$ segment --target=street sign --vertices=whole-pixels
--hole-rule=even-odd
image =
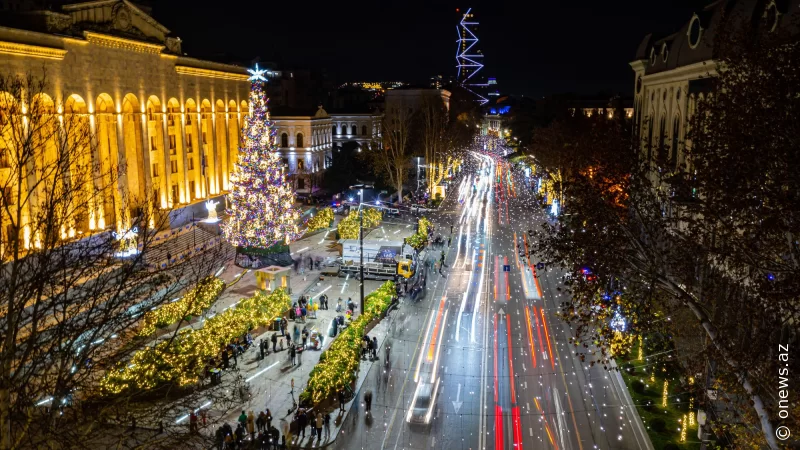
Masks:
[[[504,265],[503,267],[503,271],[506,272],[510,272],[510,267],[512,266],[508,265]]]

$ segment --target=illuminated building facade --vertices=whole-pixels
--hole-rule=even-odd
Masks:
[[[282,155],[284,164],[297,193],[306,194],[313,192],[321,182],[322,172],[333,162],[331,153],[333,142],[331,131],[332,127],[332,117],[320,106],[314,111],[281,107],[272,108],[270,118],[274,125],[276,144]]]
[[[84,231],[112,228],[122,232],[127,228],[123,218],[132,216],[122,209],[122,198],[151,199],[156,208],[182,207],[225,192],[229,185],[229,175],[236,160],[241,127],[248,110],[249,80],[245,68],[196,59],[183,55],[180,38],[169,36],[169,30],[149,16],[146,12],[127,0],[102,0],[63,6],[60,11],[35,11],[26,13],[17,28],[0,27],[0,74],[21,76],[41,74],[44,67],[48,83],[44,101],[53,105],[53,110],[88,118],[90,129],[97,141],[96,164],[107,161],[122,168],[110,198],[103,198],[70,235]]]

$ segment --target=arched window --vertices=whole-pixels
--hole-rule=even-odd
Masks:
[[[334,125],[332,127],[332,134],[335,135],[337,134],[337,127],[338,126]]]
[[[678,153],[679,136],[680,124],[680,117],[676,115],[673,122],[672,135],[672,139],[670,157],[670,166],[673,171],[677,169]]]
[[[662,118],[660,122],[659,136],[658,147],[657,151],[659,152],[659,163],[663,163],[666,162],[667,150],[665,147],[665,141],[667,129],[665,128],[667,127],[666,116],[662,114]]]
[[[367,127],[366,125],[362,125],[362,129],[361,134],[365,136],[367,135]]]
[[[650,161],[652,160],[653,135],[654,121],[651,113],[651,115],[647,123],[648,132],[647,143],[646,142],[647,148],[647,160]]]
[[[302,133],[297,133],[296,138],[296,146],[300,148],[304,147],[303,137]]]
[[[281,136],[281,147],[288,147],[288,134],[286,133],[282,133]]]
[[[356,125],[352,125],[351,128],[351,135],[357,135],[357,127]]]

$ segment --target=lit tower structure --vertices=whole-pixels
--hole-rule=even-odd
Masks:
[[[462,86],[477,96],[477,99],[482,106],[488,103],[488,99],[478,92],[489,86],[486,82],[481,82],[481,76],[476,76],[484,66],[481,62],[483,57],[482,51],[477,48],[477,44],[479,40],[476,34],[478,23],[475,19],[470,7],[462,16],[457,29],[458,36],[456,58],[458,71],[456,81]],[[455,11],[459,12],[459,8]]]

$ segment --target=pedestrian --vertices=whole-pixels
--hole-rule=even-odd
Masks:
[[[234,368],[238,367],[238,358],[237,354],[238,352],[236,348],[235,347],[233,351],[234,363]]]
[[[296,365],[295,364],[296,351],[294,345],[291,345],[289,349],[290,357],[292,362],[292,366]]]
[[[274,354],[276,351],[277,337],[277,333],[273,333],[273,334],[271,337],[273,352]]]
[[[323,417],[321,412],[318,411],[316,414],[316,424],[315,422],[316,428],[316,433],[318,440],[321,440],[322,436],[322,429],[324,421]]]
[[[225,442],[225,438],[223,430],[221,426],[219,427],[218,427],[215,433],[215,448],[218,450],[223,450],[223,447]]]
[[[302,337],[302,348],[306,348],[306,345],[308,337],[308,333],[307,329],[304,328],[304,329],[301,335]]]
[[[324,416],[324,420],[325,436],[326,438],[330,438],[330,415],[331,414],[327,413]]]
[[[261,410],[256,420],[256,427],[259,432],[262,432],[265,428],[265,422],[266,416],[263,410]]]
[[[452,236],[450,237],[448,237],[448,247],[450,247],[451,246]]]
[[[246,425],[247,419],[247,415],[243,409],[238,419],[238,423],[242,426]]]
[[[226,370],[229,368],[229,356],[227,350],[228,349],[224,349],[222,353],[222,355],[223,369]]]
[[[265,346],[263,338],[261,338],[259,343],[260,355],[261,360],[263,360],[265,357]]]
[[[364,399],[366,408],[366,412],[370,412],[371,410],[372,395],[372,391],[368,389],[364,395]]]
[[[240,423],[239,422],[235,431],[234,436],[236,444],[238,448],[242,448],[245,434],[246,431],[244,426]]]
[[[247,420],[247,430],[250,435],[252,441],[256,440],[255,439],[255,416],[252,410],[248,413]]]
[[[302,357],[303,349],[306,347],[302,347],[299,351],[296,352],[297,358],[297,364],[300,365],[302,364]]]
[[[373,355],[373,359],[376,359],[377,357],[377,351],[378,347],[377,338],[374,336],[373,335],[372,342],[372,347]]]
[[[298,417],[299,433],[297,434],[301,434],[304,439],[305,436],[305,429],[308,424],[308,418],[305,412],[305,410],[301,410],[301,411]]]
[[[451,223],[450,228],[450,232],[452,235],[454,228],[454,227]]]
[[[364,359],[368,351],[368,340],[362,340],[362,359]]]
[[[231,433],[227,433],[229,434],[226,434],[224,439],[226,450],[234,450],[235,448],[235,442],[233,437]]]
[[[200,416],[201,422],[203,427],[206,427],[207,423],[207,409],[203,408],[201,408],[200,411]],[[163,426],[162,424],[162,428],[163,430]]]
[[[197,416],[194,411],[190,411],[189,421],[189,425],[190,433],[196,433],[198,430],[198,423]]]
[[[345,410],[345,395],[344,390],[340,390],[338,394],[339,408],[340,412],[344,412]]]
[[[265,426],[268,430],[271,426],[272,416],[270,409],[268,409],[266,410],[265,419]]]

